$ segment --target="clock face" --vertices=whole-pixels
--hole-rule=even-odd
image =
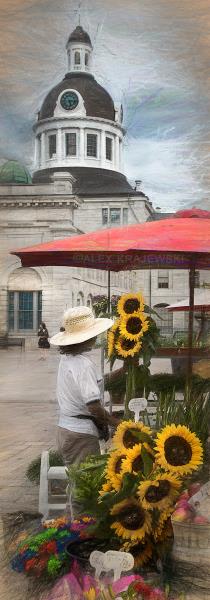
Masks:
[[[76,108],[79,102],[79,101],[78,97],[76,93],[71,91],[67,91],[63,93],[63,94],[60,101],[62,108],[66,110],[72,110]]]

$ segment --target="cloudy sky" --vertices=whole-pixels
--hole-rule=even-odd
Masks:
[[[115,101],[122,101],[124,106],[126,134],[124,164],[126,175],[132,182],[136,179],[142,180],[142,190],[148,194],[154,205],[169,211],[185,206],[201,206],[210,208],[210,0],[105,0],[82,0],[81,5],[81,23],[88,31],[94,44],[94,73],[99,82],[109,90]],[[66,71],[65,43],[69,34],[78,23],[79,0],[0,0],[1,24],[0,48],[1,52],[0,75],[1,96],[0,133],[0,159],[17,158],[33,169],[33,147],[32,126],[37,112],[48,90],[62,78]]]

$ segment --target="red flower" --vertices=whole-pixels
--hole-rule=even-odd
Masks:
[[[56,543],[55,541],[51,541],[47,543],[46,549],[47,553],[52,554],[56,554],[57,546],[56,547]]]
[[[30,558],[27,562],[26,560],[25,567],[25,571],[28,571],[32,569],[36,566],[37,562],[37,559],[33,558],[31,560]]]
[[[150,600],[151,590],[152,592],[152,590],[150,586],[144,583],[144,581],[140,582],[138,581],[133,583],[133,589],[137,592],[142,594],[145,600]]]

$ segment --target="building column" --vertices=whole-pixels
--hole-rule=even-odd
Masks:
[[[62,160],[63,156],[62,139],[62,130],[60,129],[58,129],[57,134],[57,149],[56,147],[57,160]]]
[[[85,156],[85,132],[83,128],[81,128],[80,130],[80,134],[79,151],[79,157],[81,162],[84,162]]]
[[[41,137],[41,167],[44,167],[45,165],[46,150],[45,145],[45,132],[42,132]]]
[[[120,137],[116,136],[115,141],[115,166],[118,171],[120,168],[120,143],[119,138]]]
[[[106,134],[104,130],[102,130],[101,133],[101,162],[105,169],[106,163]]]
[[[40,162],[40,138],[41,137],[37,136],[35,138],[35,154],[34,158],[35,168],[39,168]]]

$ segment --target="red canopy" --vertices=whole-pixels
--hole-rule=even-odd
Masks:
[[[189,269],[193,267],[200,269],[210,269],[210,218],[187,218],[180,217],[109,229],[101,230],[91,233],[40,244],[35,246],[19,249],[12,252],[21,258],[23,266],[34,266],[53,265],[86,267],[117,271],[124,270],[155,268]]]

